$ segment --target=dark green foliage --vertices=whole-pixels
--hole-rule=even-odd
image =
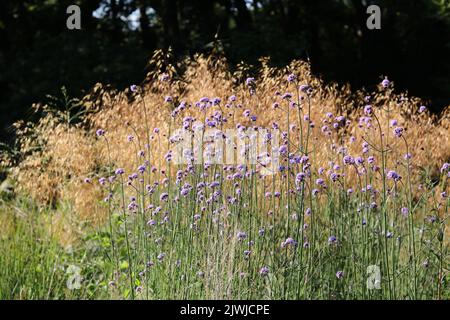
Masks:
[[[448,0],[388,1],[336,0],[128,0],[22,0],[1,0],[0,6],[0,139],[8,141],[13,137],[7,128],[13,121],[26,116],[32,102],[44,102],[47,94],[57,94],[61,86],[67,86],[70,96],[79,96],[98,82],[109,83],[121,89],[144,78],[146,61],[154,49],[172,47],[177,57],[198,52],[209,52],[216,38],[220,41],[224,52],[233,66],[241,61],[255,63],[260,56],[270,56],[272,64],[283,65],[295,58],[311,59],[314,72],[320,74],[328,81],[348,82],[357,87],[375,83],[380,75],[387,75],[397,83],[396,87],[429,101],[431,110],[438,111],[449,104],[450,69],[450,5]],[[66,27],[66,7],[74,3],[80,5],[82,14],[82,31],[69,31]],[[371,31],[366,28],[367,4],[378,4],[382,10],[382,30]]]

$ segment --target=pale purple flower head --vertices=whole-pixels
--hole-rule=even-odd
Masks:
[[[305,93],[310,93],[312,92],[312,88],[308,85],[300,85],[299,88],[299,90]]]
[[[372,106],[370,105],[366,105],[364,108],[364,113],[369,116],[372,114],[373,110]]]
[[[422,113],[426,111],[427,110],[426,106],[422,106],[424,105],[420,106],[419,111],[419,113]]]
[[[146,167],[147,166],[141,165],[138,167],[138,171],[142,174],[146,171]]]
[[[286,154],[288,150],[288,147],[286,145],[282,145],[281,147],[280,145],[279,152],[281,154]]]
[[[288,238],[281,244],[282,248],[289,246],[296,246],[297,244],[297,242],[292,238],[290,237]]]
[[[364,158],[363,158],[359,156],[355,158],[355,160],[356,164],[361,165],[364,163]]]
[[[165,253],[160,253],[157,257],[157,258],[159,261],[163,261],[165,256]]]
[[[345,155],[347,156],[344,156],[343,161],[345,165],[350,165],[355,163],[355,161],[353,157],[349,155]]]
[[[265,266],[263,267],[259,270],[260,275],[262,276],[266,276],[269,272],[269,268]]]
[[[401,213],[405,216],[407,216],[409,213],[409,209],[406,207],[402,207],[401,209]]]
[[[292,98],[292,94],[288,92],[287,92],[283,94],[282,97],[283,100],[290,100]]]
[[[160,201],[167,201],[169,196],[168,193],[162,193],[160,196]]]
[[[247,238],[247,234],[246,233],[241,231],[242,232],[238,232],[237,235],[237,239],[241,241],[242,240],[246,239]]]
[[[404,129],[401,127],[396,127],[393,132],[394,132],[394,135],[399,138],[402,137]]]
[[[391,180],[397,181],[401,180],[401,176],[395,171],[394,170],[390,170],[389,172],[388,170],[387,177],[389,179],[393,179]]]
[[[339,174],[338,174],[334,172],[333,171],[330,175],[330,179],[334,182],[338,180],[339,178]]]
[[[343,278],[344,276],[344,272],[342,271],[337,271],[336,273],[336,277],[339,279]]]
[[[246,80],[246,85],[249,86],[253,86],[255,83],[255,78],[253,77],[248,77]]]
[[[306,176],[306,174],[302,172],[299,172],[296,176],[296,180],[297,182],[301,182],[304,181],[304,180]]]
[[[330,236],[328,239],[328,244],[336,244],[337,242],[337,238],[334,236]]]
[[[96,131],[96,135],[99,136],[104,136],[105,135],[105,131],[103,129],[99,129]]]
[[[294,82],[297,78],[295,74],[289,74],[287,78],[288,82]]]
[[[382,79],[381,85],[385,88],[389,87],[391,83],[388,79],[387,76],[383,81]]]

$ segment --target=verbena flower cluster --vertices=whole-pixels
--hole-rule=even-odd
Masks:
[[[218,297],[241,294],[250,298],[301,298],[332,297],[351,298],[404,297],[419,298],[427,294],[420,283],[431,277],[440,283],[436,292],[440,295],[443,278],[442,235],[448,213],[449,200],[444,189],[431,205],[427,217],[421,216],[419,207],[428,206],[428,202],[415,197],[417,188],[423,189],[421,198],[435,190],[412,183],[415,148],[411,148],[405,136],[406,129],[395,119],[380,119],[378,115],[383,106],[366,105],[355,129],[346,140],[352,121],[344,114],[327,113],[314,117],[320,119],[322,129],[315,131],[316,123],[311,118],[311,102],[315,93],[314,87],[294,74],[288,74],[284,92],[274,92],[274,99],[280,118],[287,119],[283,123],[259,124],[256,110],[243,105],[236,96],[222,97],[202,97],[197,101],[180,100],[168,95],[162,101],[171,111],[167,121],[169,125],[167,135],[163,136],[158,127],[151,127],[144,101],[137,86],[130,88],[141,101],[140,110],[146,129],[141,136],[136,132],[123,140],[134,145],[136,152],[133,170],[127,171],[111,163],[105,175],[97,179],[104,191],[110,217],[111,260],[117,265],[110,287],[126,287],[131,296],[159,297],[159,290],[166,285],[169,293],[183,297],[202,297],[205,290]],[[228,141],[241,156],[240,163],[231,164],[207,161],[207,154],[218,150],[208,148],[207,129],[216,128],[212,143],[219,138],[233,140],[222,131],[231,121],[238,134],[261,132],[265,152],[254,159],[250,154],[252,136],[247,135],[249,142],[237,149],[235,141]],[[200,134],[205,143],[183,151],[186,163],[173,162],[173,149],[190,135]],[[316,160],[315,134],[322,134],[329,141],[326,165],[319,166]],[[258,81],[250,76],[244,83],[252,104],[257,104]],[[374,266],[380,270],[377,276],[383,285],[374,288],[367,284],[366,269]],[[441,166],[438,189],[444,188],[450,175],[450,165],[445,163]],[[167,144],[168,150],[162,160],[153,156],[153,145]],[[272,141],[273,135],[264,131],[269,126],[281,131],[279,143]],[[96,135],[108,145],[108,132],[98,128]],[[278,166],[267,169],[274,153],[280,158]],[[393,150],[393,146],[404,144],[405,155],[401,156]],[[386,77],[381,84],[382,90],[391,90],[392,84]],[[242,113],[245,122],[235,122],[235,113]],[[120,263],[124,259],[128,267],[121,273]],[[201,153],[200,161],[194,161],[193,153]],[[350,150],[349,145],[360,143],[360,147]],[[176,127],[184,130],[181,136],[176,133]],[[430,258],[435,260],[434,268],[430,268]],[[201,291],[192,290],[192,286],[201,286]]]
[[[282,71],[272,68],[263,60],[263,68],[253,76],[248,76],[248,69],[241,67],[232,75],[223,61],[197,57],[180,75],[170,66],[150,74],[145,85],[134,85],[122,93],[98,87],[87,100],[90,111],[79,126],[68,126],[51,118],[44,118],[38,127],[46,141],[24,140],[32,155],[20,164],[17,175],[20,185],[32,196],[48,203],[69,202],[83,221],[95,222],[102,244],[101,254],[105,257],[101,272],[107,280],[101,289],[114,296],[155,299],[172,298],[326,299],[441,298],[447,295],[448,228],[450,160],[449,121],[445,115],[439,119],[431,115],[420,101],[395,92],[394,83],[385,77],[375,91],[350,94],[349,89],[324,84],[312,76],[306,63],[294,62]],[[201,139],[202,143],[182,149],[183,163],[178,162],[177,148],[189,138]],[[226,154],[218,154],[220,143],[227,145]],[[233,161],[225,161],[231,153]],[[157,60],[152,66],[159,69]]]

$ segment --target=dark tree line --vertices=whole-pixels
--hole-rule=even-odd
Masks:
[[[430,101],[432,110],[438,111],[450,102],[450,0],[444,0],[258,0],[56,0],[52,1],[34,0],[1,0],[0,8],[0,137],[4,139],[11,135],[5,130],[14,120],[25,116],[32,102],[45,101],[45,94],[57,94],[61,86],[66,86],[71,94],[77,96],[97,82],[110,83],[120,88],[143,79],[147,60],[153,49],[172,47],[177,56],[199,52],[209,52],[215,42],[220,41],[223,52],[232,64],[241,60],[254,64],[260,56],[270,56],[273,64],[282,65],[295,58],[307,58],[311,60],[314,72],[323,76],[325,80],[349,82],[355,87],[370,86],[377,83],[380,75],[387,75],[397,83],[398,87]],[[82,8],[82,31],[69,31],[66,27],[66,7],[75,3]],[[378,4],[382,10],[382,30],[368,30],[366,7],[370,4]]]

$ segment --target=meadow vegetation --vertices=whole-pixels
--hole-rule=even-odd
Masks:
[[[82,100],[69,99],[66,94],[48,104],[33,106],[42,116],[37,123],[16,122],[17,145],[14,151],[3,153],[2,165],[14,187],[14,194],[5,196],[0,205],[0,298],[15,299],[43,298],[136,299],[444,299],[450,298],[448,236],[450,160],[450,112],[448,108],[438,115],[431,114],[420,100],[395,90],[395,84],[382,77],[373,92],[353,91],[348,87],[325,83],[312,75],[308,63],[296,60],[284,68],[272,68],[268,58],[261,58],[259,67],[241,64],[231,72],[224,57],[196,55],[175,65],[169,65],[167,53],[156,51],[149,64],[149,73],[141,84],[121,92],[99,84]],[[175,133],[179,127],[188,131],[216,129],[222,136],[226,129],[233,129],[248,140],[236,153],[244,154],[245,162],[232,164],[212,162],[202,156],[200,163],[194,162],[191,153],[185,154],[186,164],[175,163],[173,153],[180,138]],[[250,161],[248,132],[263,132],[266,128],[281,133],[278,145],[271,134],[265,134],[262,143],[269,151]],[[281,162],[275,167],[268,165],[277,154]]]

